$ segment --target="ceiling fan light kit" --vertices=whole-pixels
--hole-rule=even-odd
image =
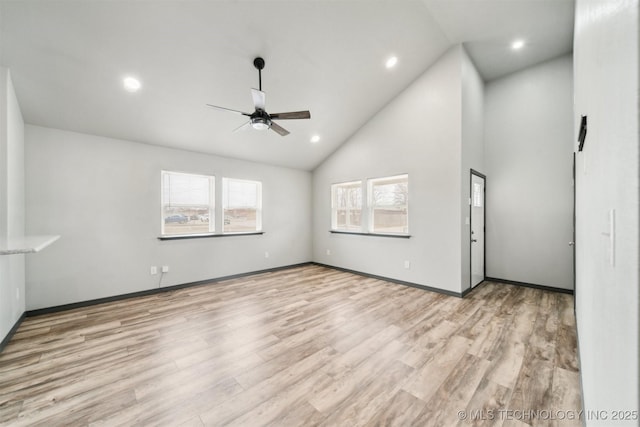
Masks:
[[[251,90],[255,111],[252,113],[247,113],[214,105],[207,104],[207,106],[221,110],[243,115],[249,117],[249,121],[235,130],[243,129],[250,127],[256,130],[265,130],[270,129],[282,136],[287,136],[290,132],[283,128],[272,120],[310,119],[310,112],[306,110],[302,111],[278,113],[270,114],[266,112],[265,106],[266,94],[262,91],[261,72],[265,65],[264,59],[260,57],[256,57],[253,62],[254,67],[258,70],[259,78],[259,89],[252,88]]]
[[[256,119],[251,120],[251,125],[254,129],[259,130],[264,130],[269,129],[271,125],[270,121],[260,117],[254,118]]]

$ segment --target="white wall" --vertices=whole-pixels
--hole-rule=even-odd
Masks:
[[[9,72],[6,68],[0,67],[0,241],[9,237],[19,237],[24,235],[25,226],[24,221],[25,206],[24,191],[24,123]],[[0,257],[0,341],[5,338],[25,310],[25,255],[5,255]]]
[[[577,238],[576,305],[584,402],[586,410],[639,410],[639,260],[639,166],[638,49],[638,0],[578,0],[576,6],[576,20],[574,45],[575,95],[575,114],[573,122],[576,135],[581,115],[588,115],[588,131],[583,152],[577,155]],[[609,259],[608,212],[615,209],[615,258],[612,266]],[[586,425],[638,425],[638,421],[618,422],[610,418],[604,421],[589,420]]]
[[[463,220],[461,216],[462,154],[463,113],[473,118],[474,123],[465,128],[477,133],[477,118],[481,111],[469,112],[481,97],[481,82],[461,46],[452,48],[421,76],[377,114],[313,172],[314,193],[313,206],[314,248],[313,257],[317,262],[455,292],[461,292],[461,241]],[[410,239],[334,234],[329,233],[331,223],[330,186],[334,183],[400,174],[409,173],[409,225]],[[464,112],[462,106],[463,74],[465,78],[464,88],[474,86],[474,92],[469,97]],[[481,141],[481,135],[470,134],[466,144],[470,147]],[[410,261],[410,269],[404,269],[404,260]],[[468,260],[464,270],[468,272]]]
[[[311,173],[125,141],[26,125],[26,192],[27,230],[29,234],[58,234],[62,237],[47,250],[27,260],[27,309],[35,309],[123,294],[165,286],[180,284],[311,261],[310,207]],[[159,241],[160,227],[160,170],[169,170],[216,175],[218,190],[222,176],[258,180],[263,182],[263,235]],[[148,274],[151,265],[168,265],[171,271],[163,276]]]
[[[474,64],[463,49],[461,58],[462,108],[462,122],[461,183],[460,201],[461,211],[461,267],[461,286],[463,290],[471,288],[470,265],[470,209],[469,200],[471,196],[470,185],[471,174],[469,169],[473,169],[485,175],[484,154],[484,83]]]
[[[568,55],[487,83],[485,87],[485,161],[487,178],[486,263],[488,277],[503,279],[567,289],[573,289],[573,260],[572,249],[568,244],[573,238],[572,142],[574,138],[573,130],[572,57]]]

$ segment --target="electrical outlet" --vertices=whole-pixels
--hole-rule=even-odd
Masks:
[[[330,249],[326,249],[326,255],[330,255],[329,256],[331,255],[331,250]]]
[[[169,272],[169,266],[162,266],[162,270],[161,268],[162,273],[165,273]]]
[[[410,269],[410,262],[409,260],[405,260],[404,263],[404,268],[406,269]]]
[[[158,273],[158,269],[157,266],[151,266],[150,269],[150,273],[151,275],[155,275]]]
[[[265,251],[265,258],[269,258],[270,255],[268,251]]]

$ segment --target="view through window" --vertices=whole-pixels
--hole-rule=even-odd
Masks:
[[[215,207],[214,203],[215,197],[215,177],[211,176],[162,171],[162,235],[181,235],[211,233],[215,231],[215,224],[214,217]]]
[[[224,220],[223,233],[257,232],[262,230],[262,186],[261,182],[228,178],[223,178],[223,216]]]
[[[375,233],[408,234],[408,175],[404,174],[395,176],[368,180],[369,206],[369,228],[370,232]]]
[[[362,214],[362,181],[355,181],[353,182],[341,183],[332,185],[332,229],[336,230],[351,231],[362,231],[362,226],[361,222]]]

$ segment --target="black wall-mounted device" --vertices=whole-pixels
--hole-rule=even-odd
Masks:
[[[587,131],[587,116],[581,116],[581,120],[579,133],[578,138],[579,145],[578,150],[579,152],[583,151],[583,149],[586,137]]]

